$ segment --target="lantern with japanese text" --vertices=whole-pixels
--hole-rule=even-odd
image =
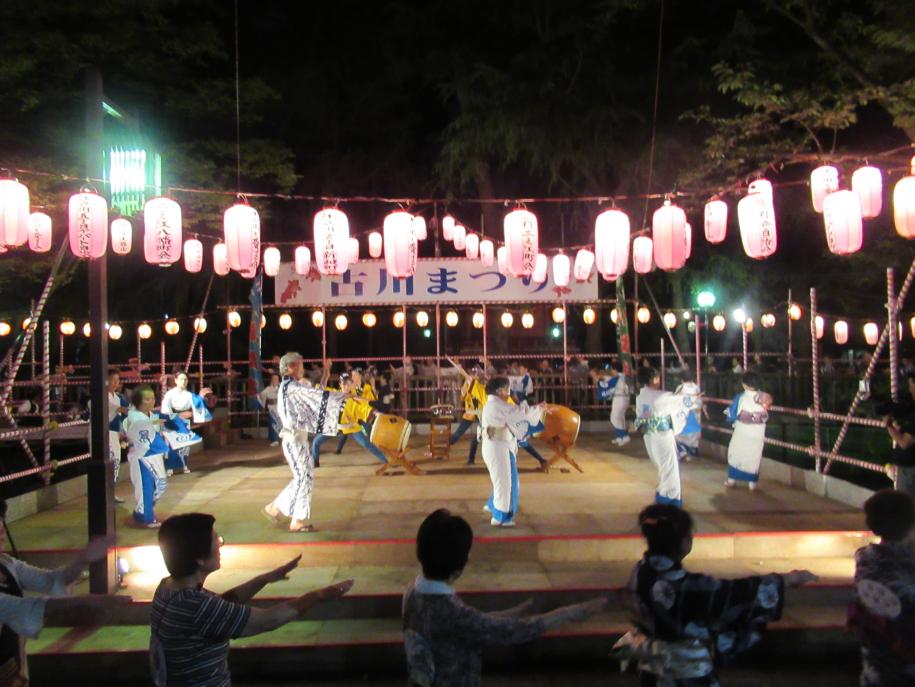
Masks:
[[[465,254],[468,259],[477,259],[479,255],[480,240],[478,234],[471,233],[466,236],[465,243]]]
[[[453,241],[453,232],[455,225],[455,219],[450,215],[445,215],[442,219],[441,223],[442,229],[442,238],[447,241]]]
[[[815,335],[817,339],[823,339],[825,331],[825,326],[824,317],[817,315],[814,320],[814,329]]]
[[[8,178],[0,180],[0,246],[21,246],[29,240],[29,227],[30,201],[28,188],[17,180]]]
[[[553,280],[556,286],[561,287],[566,287],[569,283],[571,271],[571,262],[569,257],[564,254],[560,253],[552,257],[552,268]]]
[[[83,188],[81,192],[72,196],[69,200],[69,244],[72,253],[80,258],[89,259],[98,258],[105,254],[108,237],[108,207],[104,198],[88,188]]]
[[[726,318],[722,315],[719,314],[714,316],[712,320],[712,327],[715,331],[720,332],[724,330],[726,326]]]
[[[225,243],[219,242],[213,245],[213,260],[214,272],[219,276],[226,276],[230,271],[228,263],[227,247]]]
[[[294,268],[296,273],[300,275],[306,275],[310,272],[311,266],[311,250],[306,246],[298,246],[294,253]]]
[[[52,228],[51,218],[47,214],[40,212],[34,212],[29,216],[28,225],[28,241],[29,247],[32,251],[41,253],[49,251],[51,246]]]
[[[507,250],[507,259],[509,271],[515,276],[530,276],[535,266],[536,255],[539,251],[539,236],[537,219],[534,214],[523,208],[519,208],[507,214],[504,220],[504,230],[505,246]]]
[[[201,271],[203,264],[203,245],[198,239],[192,238],[185,241],[183,253],[184,263],[187,272],[196,273]]]
[[[372,258],[380,258],[383,252],[383,237],[381,233],[373,230],[368,236],[369,254]]]
[[[595,254],[591,251],[587,249],[579,249],[576,254],[575,260],[573,266],[573,275],[576,281],[583,282],[589,280],[595,261]]]
[[[894,222],[897,233],[904,238],[909,239],[915,238],[915,157],[912,157],[910,175],[903,178],[894,186],[893,203]]]
[[[540,253],[536,257],[534,270],[531,276],[533,282],[540,284],[546,281],[548,274],[548,270],[549,260],[545,254]]]
[[[335,208],[326,208],[316,213],[314,220],[315,261],[319,272],[323,275],[335,276],[344,274],[348,270],[349,238],[349,226],[347,216],[341,211]],[[408,213],[401,213],[407,216],[408,221],[410,217]]]
[[[840,255],[846,255],[856,252],[861,248],[863,240],[863,222],[859,195],[853,191],[847,190],[840,190],[829,194],[823,199],[822,209],[828,247],[831,252]]]
[[[846,344],[848,340],[848,323],[843,320],[839,320],[834,323],[834,334],[835,342],[840,345]]]
[[[413,229],[416,236],[417,240],[425,240],[427,237],[427,226],[426,221],[420,214],[413,217]]]
[[[163,266],[168,266],[176,262],[181,258],[182,248],[182,224],[181,209],[176,201],[162,196],[148,200],[144,208],[144,253],[147,263]]]
[[[508,254],[506,246],[500,246],[496,251],[498,270],[500,273],[506,276],[510,274],[508,264]]]
[[[360,247],[358,239],[355,237],[350,237],[348,240],[348,264],[351,265],[355,264],[359,261],[360,255]]]
[[[727,228],[728,206],[724,201],[716,199],[706,203],[704,213],[704,231],[706,240],[710,243],[715,244],[723,242],[726,238]]]
[[[665,271],[674,271],[683,267],[686,261],[688,253],[686,230],[686,216],[683,210],[666,200],[664,205],[656,210],[653,215],[652,226],[653,256],[656,267]]]
[[[502,314],[500,319],[501,323],[504,328],[509,328],[513,325],[514,321],[514,317],[511,313],[506,311]]]
[[[488,239],[484,239],[480,241],[480,260],[483,265],[488,267],[493,265],[495,252],[494,243]]]
[[[274,277],[278,274],[281,262],[281,254],[278,248],[272,246],[265,249],[263,258],[264,266],[264,272],[267,276]]]
[[[241,324],[242,321],[241,314],[234,310],[227,313],[227,322],[230,328],[238,328]]]
[[[458,313],[454,311],[447,311],[445,318],[445,322],[447,326],[452,327],[457,327],[459,320]]]
[[[879,168],[869,166],[865,166],[858,169],[852,174],[851,185],[852,189],[859,197],[862,218],[873,218],[879,216],[882,209],[883,191],[882,174]]]
[[[453,238],[454,248],[459,251],[462,251],[466,249],[466,240],[467,232],[465,227],[460,224],[456,224],[453,230]]]
[[[472,317],[472,324],[474,328],[479,329],[483,328],[485,321],[485,315],[481,312],[475,312]]]
[[[314,310],[311,316],[311,319],[313,326],[319,328],[323,326],[325,322],[325,316],[323,311],[319,310]]]
[[[647,236],[638,236],[633,241],[632,251],[633,255],[632,259],[634,271],[639,274],[645,274],[649,273],[653,270],[654,262],[653,250],[654,248],[652,239]]]
[[[777,247],[777,234],[774,207],[771,196],[761,192],[748,194],[738,202],[738,222],[744,251],[750,257],[756,259],[763,259],[773,254]]]
[[[346,329],[348,325],[348,320],[346,315],[341,313],[336,316],[335,321],[335,326],[337,330],[342,331]]]
[[[132,225],[127,219],[121,218],[117,218],[111,222],[110,233],[111,231],[111,246],[114,253],[120,255],[125,255],[129,254],[132,248]]]
[[[598,215],[595,221],[595,264],[597,271],[606,276],[614,277],[623,274],[628,267],[630,239],[630,224],[628,216],[620,210],[610,209]]]
[[[812,202],[814,210],[819,213],[823,211],[823,201],[827,195],[838,190],[839,186],[839,175],[838,170],[834,167],[829,165],[826,165],[815,168],[811,173],[810,178],[810,185]]]
[[[384,221],[383,228],[384,250],[385,262],[388,273],[393,277],[401,278],[413,276],[416,267],[418,244],[413,228],[412,217],[409,213],[402,211],[395,211],[387,216]]]
[[[150,338],[152,334],[152,329],[149,324],[143,323],[137,327],[137,334],[139,338],[145,340]]]
[[[877,324],[873,322],[869,322],[864,325],[863,331],[867,345],[876,345],[879,338],[879,328]]]
[[[362,317],[362,322],[365,327],[370,328],[374,327],[377,322],[377,318],[375,314],[371,312],[365,312]]]

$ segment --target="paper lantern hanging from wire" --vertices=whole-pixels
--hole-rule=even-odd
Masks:
[[[848,323],[843,320],[839,320],[834,323],[834,334],[835,342],[840,345],[846,344],[848,340]]]
[[[148,323],[143,323],[138,326],[137,333],[139,338],[143,340],[149,339],[152,334],[152,329]]]
[[[856,252],[861,248],[863,241],[863,221],[859,194],[849,190],[842,190],[828,194],[823,200],[822,207],[828,248],[833,254],[844,255]]]
[[[104,255],[107,247],[108,233],[108,206],[104,198],[87,187],[69,198],[69,210],[68,235],[71,252],[79,258],[88,259],[95,259]]]
[[[300,275],[308,275],[311,269],[311,250],[306,246],[297,246],[294,255],[294,268],[296,273]]]
[[[634,271],[639,274],[646,274],[651,272],[654,266],[653,249],[653,242],[651,238],[647,236],[638,236],[633,241],[633,246],[632,250],[633,254],[632,262]]]
[[[685,264],[688,254],[686,230],[686,216],[683,210],[669,201],[665,201],[664,205],[656,210],[653,215],[652,228],[653,257],[655,265],[660,269],[666,271],[674,271],[682,268]]]
[[[575,260],[573,266],[573,275],[576,281],[582,282],[586,281],[590,278],[593,267],[595,263],[595,254],[591,251],[587,249],[579,249],[576,254]]]
[[[413,217],[413,229],[418,241],[427,239],[427,227],[426,220],[420,214]]]
[[[203,264],[203,245],[198,239],[192,238],[185,241],[183,250],[184,260],[185,270],[191,273],[196,273],[201,271]]]
[[[413,218],[409,213],[402,211],[395,211],[387,216],[384,221],[383,228],[384,255],[387,272],[393,277],[402,278],[413,276],[416,268],[418,245],[415,233],[413,229]]]
[[[320,310],[316,310],[312,312],[311,319],[313,326],[317,328],[323,327],[325,320],[324,312]]]
[[[371,312],[365,312],[362,316],[362,322],[365,327],[370,328],[374,327],[377,323],[377,318],[375,314]]]
[[[738,222],[744,251],[750,257],[756,259],[763,259],[773,254],[777,247],[777,233],[774,207],[771,196],[763,192],[749,193],[738,202]]]
[[[509,276],[511,275],[508,263],[508,252],[506,246],[500,246],[496,252],[496,258],[499,272],[504,275]]]
[[[620,210],[610,209],[598,215],[595,221],[594,237],[595,243],[595,264],[597,271],[606,276],[616,277],[624,273],[628,267],[630,243],[630,222],[628,216]]]
[[[358,240],[355,236],[348,239],[348,265],[352,265],[358,263],[360,256],[360,245]]]
[[[466,236],[465,243],[465,254],[467,258],[476,260],[479,255],[480,240],[478,234],[471,233]]]
[[[536,258],[534,271],[531,276],[532,281],[535,283],[541,284],[547,280],[548,272],[549,260],[545,254],[539,253]]]
[[[164,197],[157,197],[147,201],[144,207],[144,253],[146,261],[151,264],[166,266],[173,264],[181,258],[182,250],[182,215],[180,206],[174,200]]]
[[[710,243],[715,244],[723,242],[726,238],[727,228],[728,206],[724,201],[716,199],[706,203],[704,211],[704,231],[706,240]]]
[[[814,320],[814,330],[816,339],[823,339],[825,332],[825,322],[822,316],[817,315]]]
[[[894,223],[897,233],[902,237],[908,239],[915,238],[915,156],[911,161],[911,174],[903,178],[895,185],[893,195],[893,203]]]
[[[369,254],[372,258],[380,258],[383,252],[383,237],[381,233],[373,230],[368,236]]]
[[[281,262],[281,254],[278,248],[271,246],[264,250],[264,272],[267,276],[274,277],[278,274]]]
[[[877,324],[873,322],[869,322],[864,325],[863,331],[867,345],[876,345],[879,339],[879,328]]]
[[[450,215],[445,215],[442,220],[441,224],[442,228],[442,238],[446,241],[453,241],[453,232],[455,225],[455,219]]]
[[[219,242],[213,245],[213,258],[214,272],[219,276],[226,276],[230,270],[228,263],[227,245],[223,242]]]
[[[227,247],[227,260],[230,268],[243,274],[255,272],[260,263],[261,243],[260,223],[258,211],[246,203],[238,203],[225,210],[223,225],[225,243]]]
[[[16,179],[0,179],[0,245],[12,247],[22,245],[28,242],[30,206],[30,200],[28,188]]]
[[[110,232],[111,234],[111,246],[114,253],[120,255],[125,255],[129,254],[132,248],[132,225],[127,219],[121,218],[117,218],[111,222]]]
[[[571,273],[571,261],[569,257],[562,252],[552,257],[552,267],[553,281],[557,287],[565,287],[569,284]]]
[[[823,211],[823,203],[826,196],[838,190],[839,186],[839,175],[838,171],[835,167],[828,165],[824,165],[814,169],[811,173],[810,178],[811,199],[815,212],[820,213]]]
[[[535,266],[536,255],[539,251],[539,234],[537,218],[534,214],[523,208],[519,208],[507,214],[504,220],[504,237],[507,250],[507,262],[510,272],[516,276],[530,276]]]
[[[232,310],[227,313],[227,322],[230,328],[237,328],[241,325],[242,321],[241,315],[236,311]]]
[[[335,321],[335,326],[337,330],[342,331],[346,329],[348,325],[348,320],[346,315],[341,313],[336,316]]]
[[[28,240],[29,248],[34,252],[43,253],[49,251],[51,247],[52,231],[52,223],[51,219],[47,214],[40,212],[34,212],[29,216],[28,227]]]
[[[882,210],[883,194],[883,183],[881,170],[872,166],[865,166],[856,170],[852,175],[851,185],[853,190],[859,197],[862,218],[873,218],[879,216]]]
[[[483,328],[485,321],[485,317],[483,313],[478,311],[473,314],[472,319],[472,323],[474,328],[479,329]]]
[[[457,326],[459,322],[458,312],[452,310],[447,312],[445,317],[445,321],[446,325],[453,328]]]
[[[453,237],[452,237],[454,248],[458,251],[464,251],[466,248],[466,241],[467,233],[466,228],[462,225],[456,224],[453,230]]]
[[[495,253],[494,243],[488,239],[484,239],[480,241],[480,258],[482,265],[488,267],[493,265]]]
[[[348,252],[349,226],[347,216],[341,211],[335,208],[325,208],[316,213],[313,224],[313,236],[315,244],[315,261],[319,272],[326,276],[338,276],[344,274],[348,268]]]

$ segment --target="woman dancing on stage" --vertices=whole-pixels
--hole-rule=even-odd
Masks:
[[[613,375],[606,375],[592,369],[591,374],[597,385],[598,400],[602,401],[611,400],[610,421],[614,431],[614,438],[613,443],[620,447],[630,442],[630,438],[627,427],[626,414],[630,400],[630,390],[622,365],[618,362],[612,362]]]
[[[744,390],[735,397],[731,405],[725,412],[727,420],[734,424],[734,431],[728,447],[728,470],[725,487],[734,487],[738,481],[747,482],[750,490],[757,488],[765,436],[766,423],[768,418],[768,409],[772,403],[772,396],[759,390],[761,383],[759,375],[753,372],[748,372],[743,375],[742,384]]]
[[[130,479],[133,485],[136,504],[133,514],[134,519],[139,525],[152,529],[161,526],[155,517],[154,506],[164,493],[167,487],[167,477],[163,461],[170,448],[160,432],[161,418],[154,410],[156,401],[153,389],[147,385],[142,385],[135,388],[131,395],[131,408],[122,424],[122,431],[128,441],[128,460]]]
[[[202,437],[191,431],[190,423],[200,424],[212,420],[212,416],[203,398],[213,392],[207,387],[202,388],[199,394],[193,393],[187,389],[189,379],[187,373],[178,369],[174,374],[175,386],[168,390],[163,397],[160,412],[166,420],[163,426],[163,434],[170,448],[165,464],[169,476],[179,469],[186,473],[190,472],[187,462],[191,446],[202,441]]]

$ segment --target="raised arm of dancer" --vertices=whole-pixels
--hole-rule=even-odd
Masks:
[[[347,581],[309,592],[294,600],[277,604],[264,608],[252,608],[250,616],[240,636],[251,636],[275,629],[301,617],[312,607],[319,603],[339,598],[346,594],[353,585],[353,579]]]
[[[446,360],[456,369],[458,370],[465,380],[471,379],[471,376],[460,364],[453,360],[450,356],[446,356]]]
[[[330,377],[332,365],[332,359],[327,358],[323,363],[323,369],[322,376],[320,382],[320,388],[326,388]]]
[[[222,594],[223,598],[227,600],[239,603],[245,603],[252,598],[268,584],[288,579],[288,574],[297,567],[302,556],[300,554],[289,562],[272,570],[257,576],[242,584]]]

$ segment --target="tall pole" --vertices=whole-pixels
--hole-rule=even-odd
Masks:
[[[43,327],[42,372],[42,400],[41,405],[42,423],[46,430],[43,436],[43,465],[48,465],[51,459],[51,438],[49,429],[50,419],[50,391],[51,377],[50,328],[49,322],[45,319],[42,323]],[[50,482],[50,472],[44,472],[43,477],[46,484]]]
[[[639,329],[639,323],[637,315],[637,311],[639,302],[638,286],[639,282],[637,273],[634,273],[633,310],[633,354],[637,357],[639,353],[638,337]],[[626,308],[626,303],[623,303],[621,307]]]
[[[407,326],[406,307],[405,304],[400,308],[403,315],[402,340],[402,391],[401,396],[402,416],[406,417],[407,413],[408,399],[407,400],[408,390],[408,375],[406,366],[407,350]]]
[[[483,317],[483,344],[482,344],[484,364],[484,371],[485,373],[485,368],[488,361],[488,349],[487,345],[488,331],[488,324],[487,307],[485,303],[481,304]]]
[[[748,338],[747,325],[745,320],[741,325],[742,335],[742,355],[743,367],[744,371],[748,371]]]
[[[569,402],[568,393],[569,382],[568,373],[568,357],[567,334],[568,313],[565,301],[562,302],[563,315],[562,329],[563,343],[563,392],[564,402],[567,406]]]
[[[109,458],[109,442],[107,408],[108,341],[105,328],[108,301],[107,284],[107,255],[89,261],[89,321],[93,334],[90,338],[90,388],[91,410],[90,437],[91,455],[87,467],[88,531],[89,537],[109,536],[115,532],[113,500],[113,467]],[[95,67],[89,67],[85,75],[86,177],[102,178],[103,114],[103,96],[101,75]],[[112,549],[107,557],[90,565],[90,592],[104,594],[112,590],[116,584],[115,557]]]
[[[661,389],[665,389],[666,373],[666,360],[665,341],[663,337],[660,340],[660,367],[661,385]]]
[[[233,382],[232,373],[233,369],[232,362],[231,337],[232,327],[229,323],[227,314],[226,321],[226,355],[227,359],[226,366],[227,383],[226,388],[227,408],[230,424],[231,426],[232,404],[233,399],[232,386]]]
[[[812,383],[813,403],[814,447],[816,452],[815,467],[817,474],[822,472],[820,452],[821,448],[820,425],[820,416],[819,362],[818,358],[819,348],[816,327],[817,303],[815,288],[810,288],[810,318]]]
[[[899,402],[899,376],[898,345],[899,339],[898,332],[894,272],[893,268],[887,268],[886,272],[887,288],[887,320],[889,332],[888,346],[889,350],[891,393],[892,402]]]
[[[701,386],[701,330],[703,326],[703,316],[701,312],[697,312],[695,320],[695,342],[696,364],[696,384]]]
[[[325,305],[321,307],[322,318],[321,332],[322,338],[322,366],[326,364],[327,356],[327,329],[326,318],[327,318]]]
[[[440,304],[437,303],[435,312],[436,322],[436,386],[437,390],[436,399],[436,403],[439,402],[438,398],[441,388],[441,348],[440,344],[441,334],[440,311]]]
[[[792,291],[789,287],[788,294],[788,302],[787,311],[788,315],[787,320],[787,352],[788,372],[789,378],[793,377],[794,370],[793,367],[793,353],[792,330],[792,319],[791,315],[792,297]]]

